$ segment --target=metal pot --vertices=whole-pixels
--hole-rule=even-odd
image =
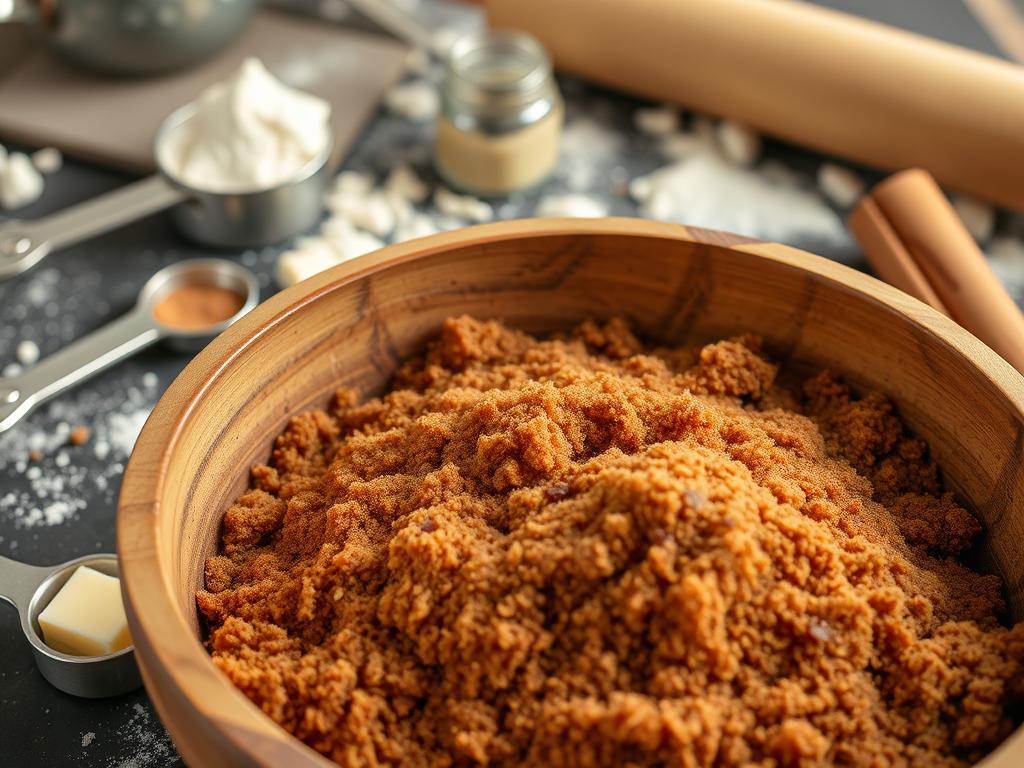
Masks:
[[[254,12],[258,0],[0,0],[0,23],[25,23],[39,28],[55,53],[69,62],[107,73],[140,75],[157,73],[189,66],[219,51],[243,30]]]

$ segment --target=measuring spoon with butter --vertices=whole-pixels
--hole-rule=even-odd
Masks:
[[[96,554],[82,557],[54,566],[32,566],[0,556],[0,598],[18,609],[22,631],[31,646],[38,669],[50,683],[64,692],[81,697],[94,698],[118,695],[138,688],[142,683],[135,660],[133,646],[119,647],[124,642],[109,646],[118,650],[100,655],[76,655],[51,647],[44,638],[47,632],[42,625],[48,619],[44,614],[49,610],[55,614],[50,625],[56,627],[58,631],[76,628],[60,626],[69,622],[88,621],[95,623],[116,613],[111,605],[98,605],[94,611],[83,613],[81,602],[91,594],[102,599],[121,600],[119,588],[112,596],[109,589],[95,590],[95,582],[119,576],[118,560],[114,554]],[[84,582],[74,595],[65,595],[63,606],[53,606],[72,577],[81,578],[78,572],[82,567],[92,570],[93,583]]]
[[[265,188],[229,192],[201,189],[177,179],[166,166],[166,159],[176,133],[195,117],[196,107],[186,104],[167,117],[158,132],[155,142],[155,157],[160,173],[56,213],[30,220],[11,220],[0,222],[0,280],[11,278],[28,270],[53,251],[117,228],[168,208],[178,229],[190,239],[212,246],[239,248],[277,243],[308,230],[319,220],[331,176],[334,141],[329,129],[323,149],[282,183]]]
[[[182,351],[194,353],[255,306],[259,300],[259,284],[254,274],[240,265],[224,259],[195,259],[183,261],[162,269],[150,278],[141,290],[135,307],[125,315],[13,377],[0,378],[0,433],[6,431],[41,403],[144,348],[163,340]]]

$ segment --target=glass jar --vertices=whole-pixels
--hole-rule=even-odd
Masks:
[[[437,124],[435,164],[440,176],[452,187],[480,196],[501,196],[537,185],[549,175],[557,160],[564,110],[547,53],[538,41],[525,33],[501,30],[487,30],[460,38],[451,48],[441,96],[442,102]]]

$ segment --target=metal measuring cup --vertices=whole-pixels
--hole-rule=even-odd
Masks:
[[[0,598],[14,606],[19,612],[22,630],[31,646],[36,663],[43,676],[53,685],[64,692],[80,697],[95,698],[118,695],[137,689],[142,683],[134,656],[134,645],[105,656],[78,656],[55,651],[44,642],[37,618],[79,566],[87,566],[108,575],[119,577],[118,561],[114,554],[97,554],[82,557],[54,566],[31,566],[0,556]]]
[[[242,248],[279,242],[308,230],[319,220],[330,181],[334,141],[331,134],[322,152],[306,163],[289,181],[273,187],[235,192],[207,191],[189,186],[175,179],[162,164],[162,149],[171,134],[194,116],[195,110],[190,104],[171,113],[163,122],[155,139],[154,150],[158,174],[58,212],[31,220],[11,220],[0,222],[0,280],[10,278],[31,268],[52,251],[106,232],[168,208],[176,225],[187,237],[202,243],[219,247]]]
[[[244,267],[223,259],[193,259],[171,265],[154,274],[142,288],[135,307],[123,316],[15,376],[0,380],[0,433],[10,428],[39,404],[159,340],[165,340],[180,351],[195,353],[259,302],[259,284],[254,274]],[[187,284],[212,285],[229,289],[244,297],[243,305],[232,317],[206,327],[187,329],[161,324],[154,314],[155,305],[171,291]]]

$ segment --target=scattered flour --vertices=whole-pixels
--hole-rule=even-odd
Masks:
[[[295,247],[281,254],[278,260],[275,277],[280,286],[285,287],[293,285],[329,268],[382,247],[383,242],[369,233],[358,230],[344,217],[336,216],[326,220],[322,226],[320,235],[302,238],[297,241]]]
[[[385,192],[391,200],[401,200],[410,203],[423,203],[429,195],[430,189],[407,163],[401,163],[392,168],[384,185]]]
[[[841,208],[852,208],[864,194],[865,186],[860,177],[852,170],[834,163],[827,162],[822,164],[818,170],[817,181],[819,188],[826,198]]]
[[[96,734],[93,732],[88,732],[82,735],[81,746],[84,748],[90,746],[96,738]]]
[[[677,131],[663,136],[659,144],[659,149],[663,155],[671,159],[679,160],[700,152],[706,152],[714,149],[714,141],[709,139],[708,135],[692,131]]]
[[[746,125],[732,120],[723,120],[717,125],[716,132],[718,144],[723,156],[732,163],[738,166],[746,168],[753,166],[760,157],[762,147],[761,136]]]
[[[181,759],[168,735],[158,719],[151,714],[150,710],[138,702],[127,708],[130,713],[126,722],[116,729],[116,752],[108,760],[102,768],[162,768],[180,763]]]
[[[426,122],[437,116],[440,105],[440,101],[437,89],[431,82],[425,79],[417,79],[396,86],[389,91],[385,99],[385,103],[390,111],[414,122]]]
[[[101,492],[112,491],[112,484],[116,482],[158,395],[156,376],[138,385],[126,378],[112,383],[111,394],[102,395],[94,391],[76,391],[43,406],[15,428],[0,435],[0,471],[21,472],[25,486],[0,494],[0,516],[14,521],[15,526],[24,528],[58,525],[77,515],[85,507],[90,485]],[[79,425],[88,426],[93,434],[89,442],[81,446],[68,446],[72,428]],[[89,449],[98,460],[107,462],[100,471],[80,464],[76,459]],[[41,456],[37,462],[28,463],[29,454],[36,452]]]
[[[387,236],[394,228],[396,221],[396,209],[383,191],[374,190],[369,192],[353,194],[341,192],[334,192],[328,197],[327,206],[329,210],[357,227],[365,230],[379,237]]]
[[[40,354],[40,350],[37,344],[30,340],[23,340],[17,345],[15,354],[19,364],[25,367],[33,365],[39,360]]]
[[[968,230],[977,242],[985,242],[991,238],[995,228],[995,209],[991,204],[969,195],[962,193],[952,195],[952,205]]]
[[[589,196],[577,193],[544,197],[537,206],[537,215],[544,217],[562,217],[595,218],[606,216],[608,212],[608,204]]]
[[[414,213],[400,225],[394,234],[393,242],[402,242],[420,237],[425,237],[436,233],[440,231],[438,226],[431,217],[425,214],[418,213]]]
[[[322,224],[318,235],[299,239],[294,247],[281,255],[278,260],[275,275],[278,284],[284,287],[293,285],[329,268],[382,247],[384,238],[391,234],[394,243],[435,233],[440,229],[430,216],[416,211],[415,206],[429,198],[430,188],[407,163],[399,163],[392,168],[382,186],[377,188],[371,174],[348,170],[337,175],[325,204],[332,215]]]
[[[765,180],[779,185],[800,186],[803,182],[803,178],[800,173],[777,160],[770,159],[765,161],[758,166],[758,171]]]
[[[680,119],[678,110],[670,105],[656,108],[639,108],[634,111],[633,116],[634,124],[640,132],[650,136],[666,136],[678,131],[680,126]]]
[[[337,175],[332,185],[332,194],[367,194],[373,189],[374,183],[373,177],[369,174],[348,170],[342,172]]]
[[[0,208],[11,210],[23,207],[35,202],[41,197],[44,187],[44,180],[38,169],[34,165],[28,155],[20,152],[14,152],[7,155],[6,150],[0,162]]]
[[[52,266],[39,271],[30,278],[21,296],[28,304],[34,307],[43,307],[55,302],[57,286],[61,278],[60,272]]]
[[[493,207],[487,202],[470,195],[458,195],[446,187],[442,186],[437,188],[434,197],[434,203],[442,213],[458,218],[478,223],[491,220],[494,215]]]
[[[620,162],[623,140],[619,133],[591,117],[578,117],[568,122],[563,131],[560,146],[560,157],[554,173],[555,177],[564,180],[571,191],[591,192],[599,180],[607,178],[611,169]]]
[[[449,26],[442,26],[434,31],[431,42],[431,46],[435,54],[443,58],[446,57],[454,44],[463,33],[460,29]]]
[[[799,187],[774,183],[765,179],[754,170],[739,167],[710,152],[702,152],[634,180],[630,186],[630,193],[640,204],[641,214],[645,217],[729,231],[752,237],[788,242],[798,235],[820,242],[844,245],[849,241],[843,223],[816,193]]]
[[[63,164],[63,157],[59,149],[52,147],[45,147],[35,152],[30,156],[33,164],[37,170],[44,174],[52,174],[58,172],[61,168]]]

